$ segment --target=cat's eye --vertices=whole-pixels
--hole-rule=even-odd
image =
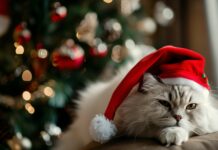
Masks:
[[[186,107],[187,110],[191,110],[196,108],[197,106],[197,104],[195,103],[191,103],[192,104],[188,104]]]
[[[171,108],[171,104],[165,100],[158,100],[159,103],[166,107],[170,109]]]

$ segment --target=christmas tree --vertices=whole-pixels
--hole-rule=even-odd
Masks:
[[[143,50],[145,53],[151,49],[142,44],[152,44],[152,37],[159,27],[165,27],[173,20],[173,12],[164,2],[157,2],[155,5],[155,14],[154,18],[148,15],[139,0],[120,0],[116,1],[110,0],[76,0],[72,1],[60,0],[1,0],[0,11],[0,98],[0,119],[1,123],[0,136],[0,149],[11,149],[15,150],[26,149],[49,149],[53,146],[56,139],[72,120],[71,112],[75,106],[72,100],[78,98],[78,91],[86,86],[87,82],[99,79],[106,79],[115,72],[117,68],[127,61],[131,60],[134,50]]]

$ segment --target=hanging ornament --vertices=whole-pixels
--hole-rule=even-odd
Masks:
[[[54,66],[62,70],[65,69],[79,69],[82,64],[84,60],[84,51],[80,46],[76,45],[72,39],[68,39],[58,50],[54,52],[52,56],[53,66]]]
[[[67,15],[67,8],[66,7],[61,5],[59,2],[55,2],[53,5],[53,9],[51,13],[51,19],[53,22],[57,22],[63,20]]]
[[[32,50],[31,55],[31,60],[32,58],[31,64],[33,69],[34,77],[38,79],[40,79],[44,77],[48,66],[48,59],[45,58],[48,58],[48,51],[44,46],[42,43],[38,43],[36,46],[35,50]]]
[[[172,21],[174,17],[174,13],[172,9],[165,4],[164,2],[160,1],[155,4],[155,9],[154,16],[158,24],[162,25],[160,26],[165,26],[169,25]]]
[[[108,51],[107,45],[103,42],[102,41],[102,40],[98,38],[94,40],[94,47],[93,45],[90,49],[90,54],[91,56],[100,57],[105,57],[107,55]]]
[[[115,19],[111,19],[107,21],[106,22],[104,26],[106,33],[106,37],[109,41],[113,42],[112,41],[118,40],[116,39],[120,38],[121,33],[122,31],[122,27],[120,23]]]
[[[17,44],[20,45],[25,44],[23,43],[28,43],[31,39],[31,33],[27,28],[27,24],[24,22],[21,23],[15,27],[14,36],[14,38]]]
[[[132,13],[140,8],[140,0],[120,0],[120,6],[121,4],[120,8],[121,6],[120,10],[121,8],[121,14],[123,14],[125,16],[131,15]]]
[[[96,28],[98,25],[98,23],[97,14],[92,12],[90,12],[86,14],[84,19],[82,20],[80,24],[77,28],[76,31],[76,35],[79,40],[80,41],[85,42],[90,45],[93,41],[95,37]]]
[[[9,4],[8,0],[1,0],[0,11],[0,37],[4,35],[7,31],[10,23],[9,10]]]
[[[148,17],[147,17],[143,19],[142,19],[136,23],[136,27],[138,31],[142,32],[148,35],[151,35],[155,33],[157,29],[157,26],[155,22],[152,18]]]

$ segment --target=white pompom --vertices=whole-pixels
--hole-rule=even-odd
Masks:
[[[104,143],[106,142],[116,135],[117,131],[117,129],[115,125],[114,125],[112,121],[108,120],[104,115],[97,115],[92,119],[90,127],[90,134],[93,140],[100,143]]]

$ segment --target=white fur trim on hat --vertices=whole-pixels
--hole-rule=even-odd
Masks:
[[[117,129],[115,125],[112,121],[108,120],[104,115],[97,115],[92,119],[89,130],[91,136],[93,140],[100,143],[104,143],[106,142],[116,135],[117,131]]]
[[[184,78],[180,77],[182,78],[165,78],[161,79],[165,84],[176,85],[176,84],[181,85],[187,85],[191,87],[195,90],[199,92],[201,92],[205,95],[208,95],[209,93],[208,89],[207,89],[199,84],[189,79]]]

